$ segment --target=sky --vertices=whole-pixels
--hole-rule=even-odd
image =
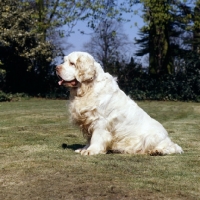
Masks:
[[[87,34],[81,34],[79,30],[81,30],[85,32],[86,33],[92,33],[92,29],[87,27],[87,22],[83,22],[83,21],[77,23],[73,30],[74,34],[73,32],[70,36],[66,38],[67,42],[72,44],[74,46],[64,51],[65,55],[67,55],[72,52],[75,51],[85,51],[83,46],[85,42],[86,43],[89,42],[91,36]],[[134,43],[134,38],[138,38],[139,36],[138,37],[139,28],[140,28],[144,25],[143,20],[139,15],[140,14],[132,16],[131,15],[131,14],[124,13],[124,17],[131,20],[129,21],[131,22],[124,22],[123,25],[123,33],[125,33],[128,37],[130,42],[132,42],[133,44],[132,48],[130,50],[128,57],[134,57],[134,52],[136,51],[137,47]],[[142,5],[140,4],[138,4],[134,6],[134,10],[141,11],[142,11]],[[137,23],[137,26],[135,26],[135,23]],[[58,61],[59,63],[59,58]]]

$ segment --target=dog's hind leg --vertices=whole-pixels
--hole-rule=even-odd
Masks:
[[[148,153],[152,156],[157,156],[170,154],[179,153],[179,154],[183,153],[183,152],[182,148],[178,145],[174,143],[169,139],[171,138],[166,137],[168,138],[166,138],[159,143],[154,149],[149,151]]]

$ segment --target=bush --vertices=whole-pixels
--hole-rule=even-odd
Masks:
[[[10,101],[11,99],[9,94],[7,94],[2,91],[0,91],[0,102],[5,101]]]
[[[2,91],[0,91],[0,102],[7,101],[20,101],[23,97],[23,99],[27,99],[30,98],[27,94],[23,93],[19,93],[13,94],[9,93],[5,93]]]

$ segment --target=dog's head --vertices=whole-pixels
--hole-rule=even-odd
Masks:
[[[59,85],[63,85],[67,87],[78,87],[80,83],[87,82],[92,82],[95,77],[96,72],[94,62],[95,62],[93,57],[89,54],[85,52],[73,52],[66,56],[64,58],[64,63],[57,66],[56,69],[56,73],[61,80],[59,81]]]

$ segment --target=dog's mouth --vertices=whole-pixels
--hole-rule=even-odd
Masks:
[[[68,87],[76,87],[77,86],[79,82],[75,79],[74,79],[70,81],[63,80],[58,74],[58,78],[61,80],[57,83],[61,86],[62,85]]]

